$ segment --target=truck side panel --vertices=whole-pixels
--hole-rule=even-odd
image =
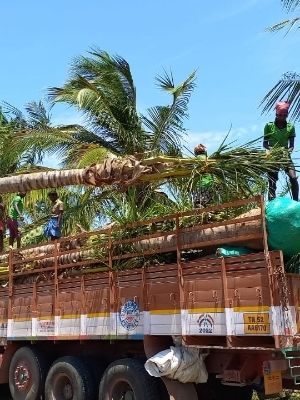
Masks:
[[[200,345],[234,347],[242,344],[247,347],[263,345],[267,347],[276,347],[275,336],[292,335],[297,330],[295,308],[289,305],[285,311],[281,307],[278,276],[274,275],[271,283],[279,292],[273,294],[265,253],[255,253],[240,257],[206,259],[180,264],[183,272],[181,281],[177,264],[122,271],[116,271],[112,277],[107,273],[99,273],[65,279],[55,285],[55,281],[16,285],[11,300],[11,310],[5,315],[5,304],[8,304],[8,288],[1,288],[2,311],[1,340],[88,339],[140,339],[145,335],[183,335],[188,342]],[[272,252],[271,257],[274,263],[280,264],[280,252]]]

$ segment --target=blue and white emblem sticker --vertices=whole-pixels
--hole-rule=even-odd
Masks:
[[[138,325],[139,324],[140,316],[140,311],[138,305],[135,301],[131,300],[129,300],[122,306],[120,312],[119,316],[121,325],[127,330],[130,331],[134,330]]]
[[[201,314],[198,319],[197,322],[199,326],[199,333],[202,334],[212,334],[214,330],[214,319],[208,314]]]

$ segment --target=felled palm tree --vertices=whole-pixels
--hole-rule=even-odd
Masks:
[[[299,120],[300,116],[300,75],[295,72],[286,72],[274,87],[266,94],[261,103],[263,107],[262,113],[268,112],[274,108],[276,102],[283,99],[288,101],[291,105],[290,112],[290,116],[292,120]],[[296,25],[299,29],[300,15],[280,22],[268,28],[269,32],[276,32],[283,29],[287,29],[287,33]],[[288,12],[295,12],[300,14],[300,0],[281,0],[284,7]]]
[[[170,157],[163,155],[150,158],[141,158],[130,157],[107,159],[103,164],[96,164],[83,169],[59,170],[24,174],[0,178],[0,193],[5,193],[66,186],[71,185],[87,185],[99,187],[110,186],[124,190],[129,187],[143,184],[147,182],[163,182],[173,178],[187,178],[192,177],[197,180],[199,175],[208,173],[216,177],[230,188],[240,194],[247,191],[251,192],[251,186],[253,182],[267,172],[275,167],[287,168],[289,161],[288,151],[281,148],[275,148],[267,155],[262,151],[255,148],[252,142],[241,147],[230,149],[225,147],[206,159],[200,159],[196,157],[188,158]]]

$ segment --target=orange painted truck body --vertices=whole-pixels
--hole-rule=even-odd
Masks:
[[[209,353],[206,362],[208,372],[217,376],[225,383],[239,386],[262,384],[262,379],[278,372],[284,387],[298,387],[298,346],[300,342],[299,304],[300,298],[300,275],[285,273],[282,252],[268,250],[263,201],[258,197],[207,209],[199,209],[133,224],[124,228],[114,227],[62,239],[38,248],[33,247],[11,252],[7,256],[8,284],[0,289],[0,384],[9,380],[9,363],[16,349],[29,344],[45,351],[52,360],[57,356],[81,353],[105,359],[107,363],[130,354],[142,357],[164,349],[167,342],[175,338],[183,345],[198,347]],[[250,254],[227,258],[214,256],[216,249],[224,244],[248,246],[254,250]],[[255,205],[259,210],[256,214],[235,218],[231,217],[233,209]],[[218,211],[229,217],[221,221],[213,220]]]

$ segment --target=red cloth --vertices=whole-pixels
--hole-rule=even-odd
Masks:
[[[18,221],[10,218],[8,218],[7,221],[7,229],[8,227],[10,237],[15,239],[21,236],[21,233],[18,226]]]
[[[288,114],[289,108],[289,103],[285,101],[281,101],[283,102],[278,102],[275,107],[276,111],[276,114],[284,114],[284,115]]]

